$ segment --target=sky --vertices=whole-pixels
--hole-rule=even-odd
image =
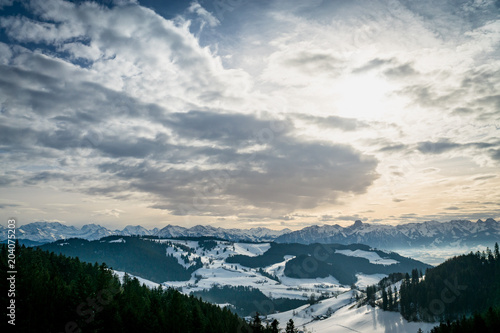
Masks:
[[[47,0],[20,1],[0,0],[0,219],[16,218],[19,226],[36,221],[57,221],[76,226],[91,223],[118,228],[138,224],[148,227],[209,225],[236,228],[266,227],[296,229],[315,224],[351,225],[355,220],[371,223],[396,224],[437,220],[500,218],[500,1],[482,0],[348,0],[262,0],[148,1],[108,0],[102,2]]]

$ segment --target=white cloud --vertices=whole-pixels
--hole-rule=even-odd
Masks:
[[[12,52],[9,46],[9,45],[0,42],[0,63],[4,65],[7,65],[9,62],[12,56]]]
[[[196,13],[199,17],[211,27],[214,27],[220,24],[220,21],[214,16],[200,5],[199,3],[195,2],[193,2],[188,9],[188,12],[192,13]]]
[[[92,215],[92,216],[97,217],[102,215],[106,216],[110,216],[115,218],[119,218],[120,216],[120,214],[124,213],[124,211],[120,209],[105,209],[103,210],[94,211]]]

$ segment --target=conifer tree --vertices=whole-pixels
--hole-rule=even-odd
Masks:
[[[257,311],[256,313],[253,320],[251,325],[253,333],[258,333],[263,332],[263,328],[259,313]]]
[[[493,252],[489,249],[491,248],[487,247],[487,257],[489,262],[493,262],[494,261],[494,257]]]
[[[292,319],[290,319],[287,324],[285,332],[288,333],[297,333],[297,329],[295,328],[294,323]]]
[[[270,333],[279,333],[279,323],[277,319],[274,319],[271,324],[270,331]]]
[[[388,298],[387,293],[385,289],[386,288],[382,288],[382,309],[385,311],[389,310],[388,309]]]
[[[388,302],[388,309],[389,311],[393,311],[394,309],[394,302],[393,297],[392,288],[389,286],[387,294]]]

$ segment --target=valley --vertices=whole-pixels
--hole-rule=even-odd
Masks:
[[[263,316],[264,321],[278,320],[283,326],[291,318],[300,326],[312,332],[326,331],[322,327],[330,327],[329,320],[338,323],[337,317],[350,316],[363,316],[361,323],[383,328],[385,316],[400,317],[397,313],[379,314],[376,308],[360,304],[360,300],[364,299],[366,286],[376,284],[391,273],[408,272],[415,268],[424,270],[432,266],[401,256],[393,252],[377,250],[362,244],[343,245],[339,244],[292,244],[236,242],[203,238],[195,239],[158,239],[149,237],[111,236],[94,241],[75,239],[63,240],[44,245],[42,249],[73,256],[89,262],[108,262],[122,280],[126,273],[138,278],[140,282],[151,288],[173,288],[186,295],[192,295],[226,308],[249,320],[257,312]],[[152,275],[150,270],[143,274],[140,267],[155,267],[158,275]],[[406,322],[401,318],[402,333],[407,329]],[[163,280],[157,276],[170,276],[176,278]],[[146,276],[155,276],[154,281],[149,280]],[[167,261],[157,261],[163,255]],[[357,325],[345,329],[356,329]],[[417,327],[416,323],[408,327]],[[147,265],[138,266],[140,262]]]

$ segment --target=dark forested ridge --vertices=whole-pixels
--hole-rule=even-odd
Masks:
[[[115,270],[122,271],[159,283],[166,281],[176,281],[189,280],[191,277],[191,273],[202,266],[201,261],[192,266],[187,269],[178,263],[177,259],[171,256],[166,255],[166,251],[167,245],[138,237],[122,236],[110,236],[94,241],[89,241],[81,239],[72,239],[59,241],[41,246],[42,249],[74,257],[78,257],[81,261],[102,263],[104,262]]]
[[[211,303],[220,304],[228,303],[232,305],[232,310],[241,316],[254,316],[256,312],[265,315],[272,314],[277,311],[282,312],[297,308],[305,304],[309,303],[309,300],[281,298],[269,298],[258,289],[244,286],[215,286],[208,290],[199,291],[193,292],[193,295]]]
[[[409,274],[392,274],[375,285],[366,287],[366,301],[373,306],[378,305],[384,310],[399,311],[406,320],[413,321],[442,322],[432,329],[430,333],[467,333],[471,332],[492,333],[500,332],[500,253],[498,243],[496,243],[492,252],[488,247],[486,251],[466,254],[452,258],[436,267],[427,270],[424,277],[421,272],[415,269]],[[393,284],[401,280],[401,286],[399,292]],[[379,291],[382,298],[377,301],[376,296]]]
[[[338,244],[313,244],[309,245],[297,244],[285,244],[271,243],[271,247],[268,251],[261,255],[253,257],[238,255],[228,258],[225,262],[232,263],[239,263],[245,266],[255,268],[268,266],[282,261],[285,255],[292,255],[297,256],[286,263],[284,272],[286,276],[294,278],[323,278],[331,275],[337,279],[341,284],[348,285],[357,282],[356,273],[372,274],[381,273],[388,274],[398,272],[409,272],[413,269],[425,270],[431,266],[415,260],[401,256],[393,252],[388,253],[383,251],[373,249],[367,245],[359,244],[344,245]],[[336,253],[337,250],[349,250],[354,251],[358,250],[376,253],[382,258],[395,260],[398,263],[389,265],[374,264],[365,258],[345,255],[341,253]]]
[[[459,319],[463,316],[469,317],[476,312],[483,313],[490,307],[500,306],[500,254],[496,243],[495,250],[491,251],[472,253],[455,257],[434,268],[427,270],[424,279],[406,276],[401,286],[400,293],[400,309],[402,316],[409,320],[442,321]]]
[[[475,313],[472,317],[467,318],[464,316],[459,320],[453,322],[447,321],[446,323],[442,323],[431,330],[431,333],[474,333],[478,332],[483,333],[496,333],[500,332],[500,307],[493,309],[491,306],[487,311],[482,314]]]
[[[207,332],[247,332],[247,325],[237,315],[219,307],[202,301],[193,296],[185,296],[175,290],[150,289],[126,275],[122,283],[105,264],[96,264],[84,263],[77,259],[44,251],[38,248],[16,247],[16,267],[18,272],[16,280],[16,331],[41,333],[50,332]],[[0,270],[7,272],[7,246],[0,245]],[[2,333],[12,328],[6,321],[6,307],[3,307]],[[8,290],[6,278],[0,281],[2,290]],[[1,293],[2,304],[7,304],[7,293]]]

